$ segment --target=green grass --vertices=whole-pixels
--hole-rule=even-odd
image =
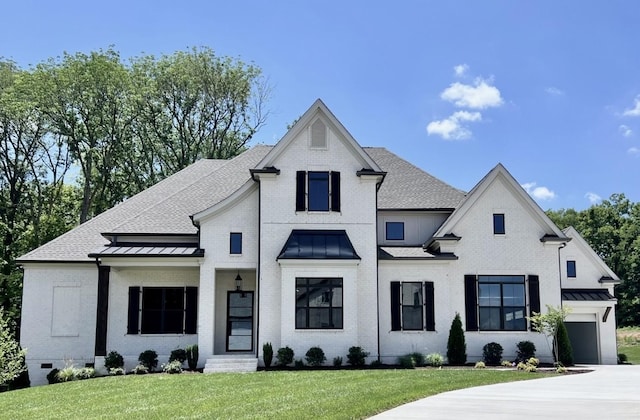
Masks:
[[[626,355],[628,363],[636,364],[640,364],[640,345],[629,345],[631,346],[620,345],[618,348],[618,353],[622,353]]]
[[[640,364],[640,327],[623,327],[617,329],[618,353],[622,353],[626,355],[628,359],[628,363],[636,364]]]
[[[208,418],[268,418],[289,419],[312,418],[363,418],[420,398],[451,390],[502,382],[541,378],[540,374],[534,375],[516,371],[456,369],[420,369],[416,370],[360,370],[260,372],[248,374],[192,374],[170,375],[165,374],[116,376],[37,387],[0,394],[0,418],[14,419],[23,418]]]

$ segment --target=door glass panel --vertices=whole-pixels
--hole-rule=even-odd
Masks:
[[[251,351],[253,348],[253,292],[234,291],[228,293],[227,324],[227,351]]]

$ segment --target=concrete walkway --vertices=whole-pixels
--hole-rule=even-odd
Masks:
[[[373,419],[510,419],[582,419],[640,419],[640,365],[622,365],[620,366],[584,366],[594,371],[589,373],[565,375],[549,378],[484,386],[443,393],[404,405],[377,415]]]

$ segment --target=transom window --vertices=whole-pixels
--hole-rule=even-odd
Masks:
[[[339,278],[296,278],[296,329],[343,329],[343,279]]]
[[[573,278],[577,277],[576,266],[576,261],[574,260],[568,260],[567,263],[567,277]]]
[[[386,240],[404,240],[404,222],[386,222],[385,226],[386,234]]]
[[[494,234],[505,234],[505,215],[503,214],[493,214],[493,228]]]
[[[478,276],[478,290],[479,324],[480,330],[526,330],[525,305],[525,281],[524,276],[481,276]]]

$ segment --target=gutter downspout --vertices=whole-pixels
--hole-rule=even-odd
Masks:
[[[558,269],[559,277],[560,297],[560,308],[563,309],[562,292],[562,271],[561,256],[560,252],[567,244],[566,242],[562,242],[558,249]]]

